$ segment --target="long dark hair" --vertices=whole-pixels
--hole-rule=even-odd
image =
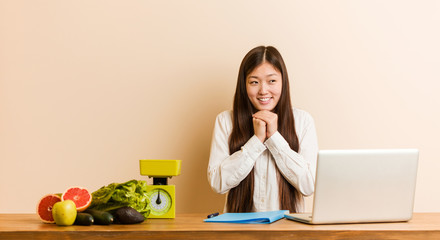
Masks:
[[[233,127],[229,142],[229,150],[231,154],[239,150],[254,134],[252,118],[252,114],[256,111],[248,97],[246,89],[246,77],[258,66],[266,61],[279,70],[282,76],[282,92],[278,104],[272,111],[278,115],[278,131],[286,140],[289,144],[290,148],[297,152],[299,147],[298,139],[296,133],[290,95],[289,81],[286,67],[283,58],[277,49],[271,46],[259,46],[248,52],[242,61],[239,71],[233,105]],[[254,172],[253,168],[246,178],[237,186],[229,191],[227,201],[227,212],[251,212],[253,209]],[[298,191],[290,184],[287,181],[277,168],[279,177],[278,180],[279,189],[280,207],[283,210],[290,210],[290,212],[297,212],[300,195]]]

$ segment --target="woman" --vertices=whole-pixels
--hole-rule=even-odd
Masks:
[[[292,212],[303,212],[303,196],[313,195],[317,153],[318,150],[316,132],[313,119],[307,112],[291,107],[288,74],[283,60],[279,52],[273,47],[260,46],[253,49],[244,57],[240,67],[232,111],[226,111],[219,114],[216,119],[208,168],[208,179],[213,190],[220,194],[228,193],[225,209],[226,212],[242,212],[288,210]]]

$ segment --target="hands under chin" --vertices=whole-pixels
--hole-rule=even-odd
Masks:
[[[267,110],[262,110],[252,115],[253,119],[254,132],[257,137],[263,142],[268,138],[270,138],[277,130],[278,118],[277,114],[274,113]]]

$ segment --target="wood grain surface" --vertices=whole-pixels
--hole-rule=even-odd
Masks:
[[[108,226],[93,225],[89,226],[67,226],[63,227],[52,224],[43,224],[35,214],[0,214],[0,239],[131,239],[232,239],[236,240],[253,239],[380,239],[440,239],[440,213],[415,213],[412,220],[408,222],[387,223],[348,224],[326,225],[309,225],[295,222],[285,219],[280,220],[271,224],[246,224],[206,223],[202,221],[208,214],[178,214],[175,219],[147,219],[144,223],[131,225],[123,225],[115,224]]]

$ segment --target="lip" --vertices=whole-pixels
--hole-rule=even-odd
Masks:
[[[258,102],[263,105],[269,104],[272,100],[274,98],[270,97],[261,97],[257,98]]]

